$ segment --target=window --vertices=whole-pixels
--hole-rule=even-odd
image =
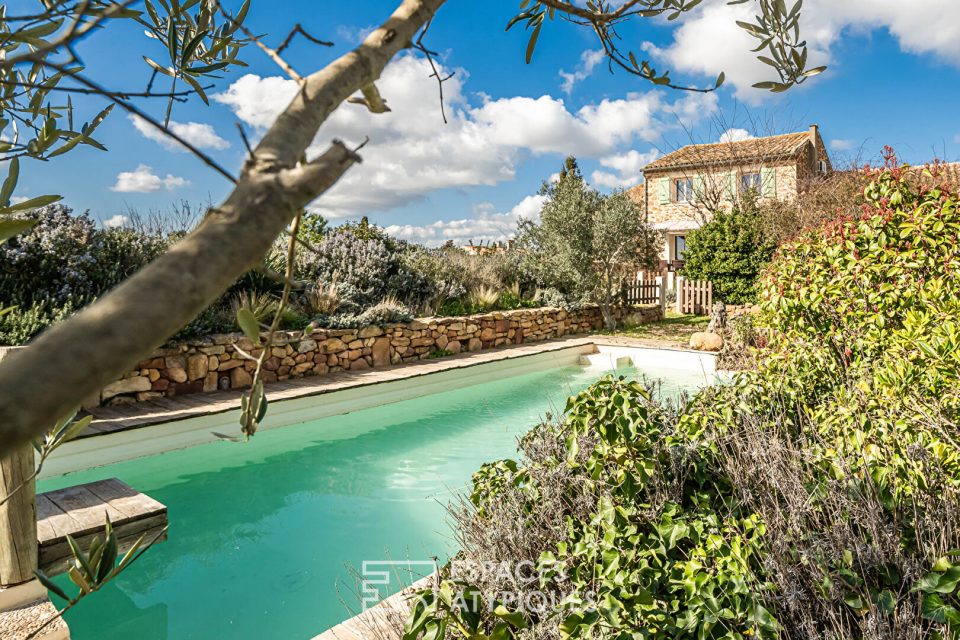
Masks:
[[[693,182],[692,178],[685,178],[683,179],[679,179],[675,181],[676,195],[676,202],[689,202],[693,200]]]
[[[824,160],[820,160],[818,164],[819,172],[822,174],[827,174],[828,170],[827,169],[827,164]]]
[[[674,245],[674,252],[675,260],[680,260],[681,262],[684,258],[685,248],[685,236],[679,235],[674,238],[675,247]]]
[[[740,190],[742,194],[750,190],[752,190],[757,193],[761,193],[761,188],[762,182],[760,173],[745,173],[741,175],[741,181]]]

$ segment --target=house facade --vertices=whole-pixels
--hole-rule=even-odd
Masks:
[[[807,180],[820,175],[828,175],[833,169],[817,125],[812,125],[808,130],[789,134],[710,144],[688,145],[649,164],[643,170],[644,182],[627,192],[644,210],[647,222],[665,235],[665,246],[661,256],[662,266],[674,270],[682,264],[686,235],[706,222],[716,210],[727,210],[747,194],[758,199],[789,201],[795,199]]]

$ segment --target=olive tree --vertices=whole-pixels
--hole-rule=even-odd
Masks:
[[[616,321],[612,311],[617,292],[624,278],[636,273],[637,268],[651,265],[657,258],[659,238],[644,221],[642,210],[621,190],[605,197],[586,184],[575,159],[571,155],[566,161],[557,181],[544,187],[543,192],[548,198],[541,209],[539,222],[525,220],[520,223],[517,244],[523,268],[539,286],[555,288],[573,302],[596,302],[600,306],[607,329],[616,329]]]

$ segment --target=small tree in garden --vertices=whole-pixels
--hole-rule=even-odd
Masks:
[[[709,280],[713,283],[715,296],[728,304],[745,304],[755,302],[757,297],[757,281],[764,266],[768,264],[776,247],[762,232],[760,212],[755,201],[747,201],[730,210],[717,212],[710,221],[687,236],[684,257],[683,275],[693,279]]]
[[[592,233],[592,220],[600,205],[600,195],[586,184],[575,158],[571,156],[567,158],[556,183],[543,185],[542,193],[549,198],[540,211],[540,223],[530,220],[522,220],[519,225],[517,245],[522,254],[522,269],[538,287],[555,289],[563,294],[572,302],[581,303],[588,299],[594,288]]]
[[[610,330],[616,329],[616,321],[612,312],[615,297],[624,280],[634,276],[638,268],[652,266],[658,260],[659,237],[650,226],[643,222],[640,208],[622,190],[603,198],[593,218],[592,233],[592,252],[598,281],[596,298],[601,308],[606,326]]]
[[[616,325],[612,310],[615,293],[625,275],[640,266],[651,264],[657,257],[657,236],[642,220],[642,211],[621,191],[605,197],[586,185],[574,157],[568,157],[556,183],[544,186],[543,193],[550,197],[541,210],[539,225],[531,220],[521,222],[517,246],[523,254],[522,267],[540,286],[556,289],[574,303],[594,301],[600,304],[606,326],[612,330]]]

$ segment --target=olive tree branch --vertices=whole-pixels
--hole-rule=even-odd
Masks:
[[[262,138],[226,200],[210,211],[198,227],[156,260],[77,315],[45,332],[26,348],[0,361],[0,455],[5,455],[43,432],[44,427],[127,371],[210,304],[241,275],[256,264],[292,220],[307,204],[330,188],[360,157],[337,140],[321,156],[306,164],[300,162],[321,125],[338,106],[359,89],[375,81],[393,56],[410,45],[416,34],[446,0],[404,0],[390,18],[355,49],[307,77],[295,97]]]
[[[68,47],[84,37],[92,31],[98,28],[105,22],[125,10],[138,0],[124,0],[124,2],[115,3],[87,22],[82,21],[87,15],[86,13],[90,0],[84,0],[78,7],[75,18],[65,32],[47,45],[34,48],[29,52],[0,61],[0,68],[10,69],[21,63],[43,61],[50,54],[64,47]]]
[[[176,141],[210,167],[235,184],[236,178],[208,155],[166,126],[150,116],[133,104],[121,98],[116,92],[112,92],[105,87],[79,73],[70,73],[69,77],[89,90],[94,94],[101,95],[129,113],[137,116],[145,121],[165,135]],[[42,60],[43,65],[65,73],[66,66],[61,63],[53,62],[48,60]],[[174,96],[175,91],[167,95]],[[166,116],[169,117],[169,110]]]

